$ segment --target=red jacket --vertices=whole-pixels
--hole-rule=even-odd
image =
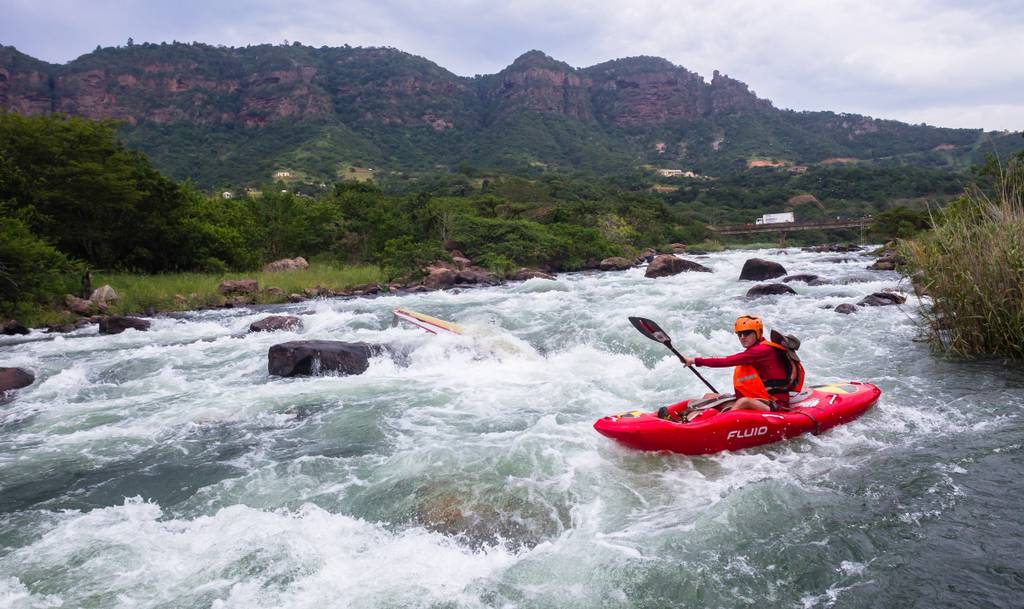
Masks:
[[[743,365],[750,365],[755,369],[763,381],[788,379],[785,366],[781,360],[778,350],[762,342],[755,345],[741,352],[725,357],[711,358],[695,357],[695,365],[700,366],[721,368],[722,367],[733,367]]]

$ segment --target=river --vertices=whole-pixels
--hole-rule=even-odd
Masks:
[[[1024,601],[1024,370],[998,362],[957,363],[934,356],[918,338],[915,296],[901,306],[871,307],[846,316],[824,309],[886,288],[909,289],[896,273],[867,271],[867,257],[787,251],[733,251],[695,258],[715,271],[646,280],[642,268],[616,273],[571,274],[490,288],[213,311],[155,319],[150,331],[99,337],[94,326],[63,336],[0,337],[0,363],[35,370],[37,382],[0,407],[0,608],[435,608],[1020,607]],[[638,408],[651,410],[706,390],[666,349],[632,329],[627,314],[657,320],[684,354],[723,355],[740,350],[730,324],[740,314],[761,315],[769,326],[800,337],[809,384],[863,379],[884,391],[878,405],[858,420],[825,433],[736,453],[696,457],[629,450],[594,432],[591,424],[602,415]],[[275,343],[307,338],[388,343],[403,355],[377,358],[363,375],[288,379],[267,377],[267,349]],[[747,301],[743,296],[752,283],[737,281],[743,261],[758,255],[781,262],[789,273],[816,273],[833,281],[828,285],[791,284],[799,294]],[[391,326],[391,311],[407,307],[462,324],[468,335],[433,336],[409,325]],[[246,335],[248,324],[272,312],[301,315],[301,331]],[[703,370],[719,389],[730,385],[729,370]]]

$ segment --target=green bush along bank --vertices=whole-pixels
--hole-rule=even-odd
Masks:
[[[937,348],[958,356],[992,355],[1024,360],[1024,157],[1017,157],[999,171],[994,187],[986,192],[976,187],[936,216],[936,225],[932,230],[904,243],[902,249],[911,270],[918,273],[917,282],[926,288],[932,299],[932,305],[922,311],[932,342]]]

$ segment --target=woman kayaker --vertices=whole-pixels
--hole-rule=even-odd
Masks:
[[[778,411],[788,409],[790,391],[800,391],[803,385],[804,375],[803,366],[793,352],[785,346],[764,339],[762,319],[744,314],[735,321],[734,328],[744,351],[725,357],[683,357],[687,366],[735,367],[733,381],[736,400],[721,408],[722,412],[741,409],[765,411]],[[720,398],[723,394],[708,393],[703,398],[708,399]]]

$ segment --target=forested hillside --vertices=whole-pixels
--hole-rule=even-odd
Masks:
[[[776,109],[769,100],[757,97],[745,84],[717,72],[709,80],[661,58],[628,58],[577,69],[537,51],[528,52],[497,74],[462,78],[425,59],[390,48],[307,47],[297,43],[233,48],[194,43],[146,44],[98,49],[64,65],[45,64],[8,47],[0,47],[0,109],[28,115],[56,112],[89,118],[120,120],[119,132],[129,147],[146,153],[164,174],[206,188],[262,184],[281,171],[294,183],[330,183],[356,168],[395,174],[423,174],[465,167],[524,175],[571,171],[618,172],[635,167],[675,168],[712,176],[735,174],[762,163],[793,169],[852,160],[887,166],[907,165],[962,170],[991,150],[1010,152],[1020,147],[1020,137],[965,129],[946,129],[830,112],[796,112]]]

